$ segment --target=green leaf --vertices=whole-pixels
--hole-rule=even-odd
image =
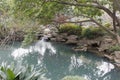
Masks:
[[[15,75],[13,71],[11,69],[7,69],[7,72],[8,80],[14,80],[15,79]]]

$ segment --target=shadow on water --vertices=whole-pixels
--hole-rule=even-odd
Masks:
[[[63,44],[54,43],[46,42],[44,40],[40,40],[42,41],[39,41],[34,45],[27,48],[15,48],[11,50],[11,53],[9,49],[9,54],[7,54],[7,50],[4,55],[4,51],[1,50],[0,53],[1,60],[4,59],[5,56],[7,62],[8,61],[12,61],[16,62],[20,60],[25,61],[30,65],[35,65],[37,69],[43,68],[45,69],[44,73],[43,73],[45,77],[51,80],[59,80],[64,77],[68,75],[76,75],[84,77],[88,80],[119,80],[120,78],[120,70],[116,70],[114,67],[114,65],[107,61],[91,53],[87,52],[76,52],[72,50],[71,49],[70,47]],[[2,56],[4,57],[1,57]]]
[[[49,72],[45,75],[48,77],[53,79],[51,80],[58,80],[64,77],[64,76],[71,75],[77,75],[82,76],[88,79],[89,80],[118,80],[120,77],[120,72],[117,72],[114,68],[114,66],[110,63],[98,57],[97,56],[92,54],[93,53],[83,52],[75,52],[70,49],[70,48],[63,46],[65,45],[60,45],[55,47],[57,52],[57,54],[50,56],[46,54],[45,55],[43,61],[45,67],[46,65],[46,67],[48,71]],[[49,53],[49,51],[45,52],[48,53]],[[117,77],[114,77],[115,76]]]

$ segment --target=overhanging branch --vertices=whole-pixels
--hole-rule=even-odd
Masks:
[[[88,22],[92,22],[92,20],[88,20],[76,21],[59,21],[53,20],[54,22],[59,23],[83,23]]]
[[[98,3],[100,2],[95,2],[94,0],[93,4],[91,3],[92,4],[88,3],[90,4],[77,3],[72,3],[64,1],[58,1],[50,0],[50,2],[55,2],[61,4],[73,6],[89,7],[96,8],[97,8],[104,11],[113,19],[114,15],[113,17],[113,12],[111,10],[100,4]],[[115,19],[118,24],[120,24],[120,22],[118,18],[117,17],[116,15],[115,18]]]

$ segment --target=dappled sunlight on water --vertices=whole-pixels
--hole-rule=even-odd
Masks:
[[[99,69],[98,74],[99,75],[102,77],[103,76],[107,73],[111,71],[111,70],[115,68],[113,64],[106,62],[101,62],[101,64],[97,65],[97,69]]]
[[[83,74],[82,74],[85,79],[88,80],[111,80],[111,77],[107,75],[111,74],[111,71],[115,69],[113,68],[115,68],[113,64],[102,60],[103,61],[99,61],[95,60],[97,61],[91,61],[93,60],[89,59],[86,57],[82,55],[78,57],[79,56],[74,55],[72,56],[71,57],[71,62],[70,60],[69,71],[71,72],[75,70],[76,69],[80,69],[80,71],[86,71],[81,73],[85,73]],[[99,76],[97,77],[95,78],[97,79],[92,78],[92,76]],[[87,71],[89,72],[86,72]]]
[[[30,49],[18,48],[19,49],[15,49],[12,53],[11,55],[16,59],[22,57],[26,56],[27,55],[31,52],[33,51]]]
[[[16,47],[14,46],[11,51],[11,49],[7,51],[8,50],[0,50],[0,63],[4,61],[7,62],[17,62],[21,60],[22,62],[26,62],[29,65],[34,65],[38,70],[42,68],[44,71],[45,72],[41,73],[46,79],[55,80],[59,80],[68,75],[75,75],[84,77],[87,80],[118,80],[119,77],[120,79],[120,71],[116,70],[113,64],[97,56],[92,53],[86,52],[76,52],[72,50],[70,46],[65,46],[67,45],[56,43],[46,42],[43,40],[41,40],[39,41],[33,45],[30,46],[26,48]]]
[[[22,58],[22,57],[26,56],[31,53],[31,54],[35,52],[38,52],[41,56],[45,56],[44,55],[47,49],[51,51],[50,52],[49,54],[51,54],[51,55],[56,53],[56,51],[54,47],[52,46],[50,42],[45,42],[43,39],[39,41],[33,46],[28,47],[30,48],[19,48],[14,50],[11,55],[16,59],[18,58]]]

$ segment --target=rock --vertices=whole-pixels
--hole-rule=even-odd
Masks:
[[[114,58],[114,57],[110,55],[104,54],[104,57],[110,60],[113,60]]]
[[[107,43],[102,42],[99,48],[97,49],[100,51],[105,51],[110,49],[108,48],[112,45]]]
[[[66,44],[77,45],[78,42],[79,41],[70,39],[66,41]]]
[[[71,35],[66,38],[69,40],[77,40],[78,36],[74,35]]]
[[[60,35],[64,36],[65,37],[69,36],[68,35],[67,33],[61,33]]]
[[[113,39],[109,38],[107,38],[106,37],[105,42],[110,43],[112,43]]]
[[[44,29],[43,33],[46,35],[51,33],[50,29],[49,28],[45,28],[47,29]]]
[[[71,35],[66,38],[67,39],[66,44],[77,45],[78,41],[77,38],[79,37],[75,35]]]
[[[56,41],[56,38],[50,38],[51,41]]]
[[[52,37],[57,37],[59,35],[56,33],[52,33],[52,35],[51,33]]]
[[[88,46],[87,41],[88,40],[83,39],[81,40],[79,40],[77,44],[79,46],[84,46],[84,45]]]
[[[92,47],[99,47],[100,41],[94,40],[87,40],[87,44]]]
[[[53,36],[50,34],[45,35],[49,38],[51,38]]]
[[[115,63],[115,65],[119,68],[120,68],[120,64],[118,63],[119,64]]]
[[[120,59],[114,58],[114,60],[116,64],[120,64]]]
[[[87,47],[82,47],[80,48],[73,48],[74,51],[87,51]]]
[[[50,29],[52,32],[58,32],[58,30],[53,24]]]
[[[113,53],[115,56],[115,58],[120,59],[120,51],[116,51]]]
[[[56,41],[60,42],[64,42],[67,41],[63,38],[59,36],[56,38]]]

